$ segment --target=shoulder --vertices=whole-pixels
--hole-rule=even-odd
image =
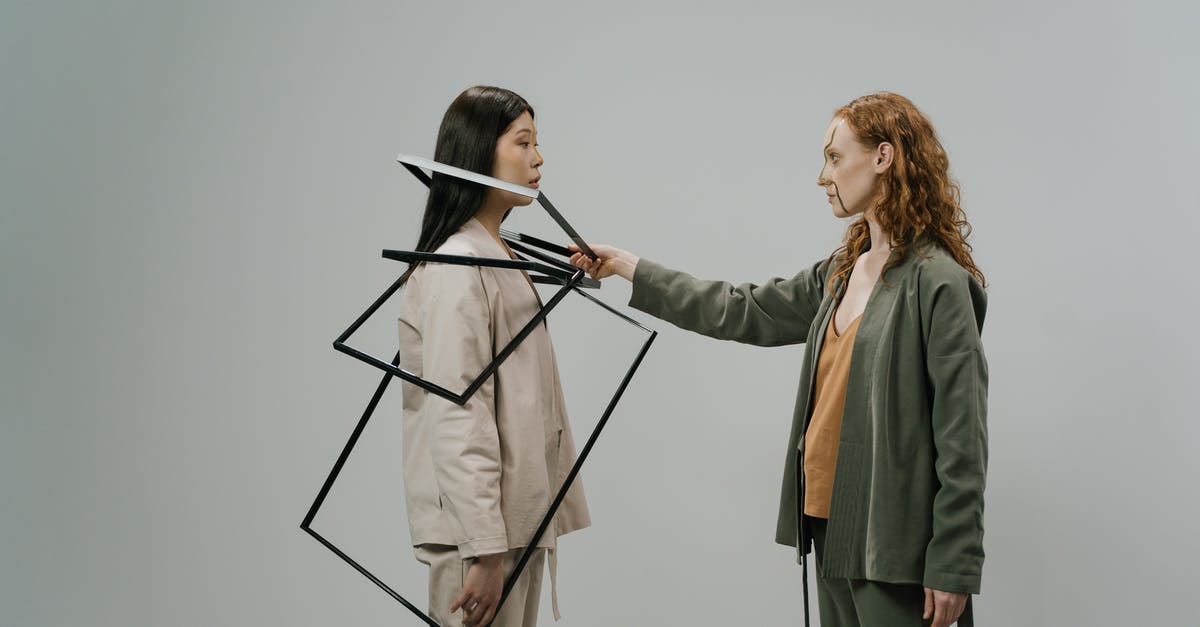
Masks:
[[[834,282],[833,275],[849,257],[849,253],[844,247],[840,247],[827,256],[815,261],[809,266],[803,269],[797,277],[809,277],[811,282],[818,284],[823,291],[832,293],[838,291],[840,283],[846,279],[847,274]]]
[[[965,268],[961,266],[945,248],[935,243],[926,243],[918,246],[914,245],[908,253],[906,264],[911,264],[917,279],[923,287],[935,287],[939,285],[954,285],[982,289],[972,274]]]
[[[983,287],[969,271],[963,267],[941,246],[930,243],[917,250],[910,251],[908,262],[913,264],[913,273],[921,308],[929,317],[935,317],[937,312],[952,313],[965,317],[973,316],[978,329],[982,329],[983,321],[987,307],[987,294]]]
[[[798,276],[808,276],[822,283],[826,282],[840,265],[846,259],[848,252],[843,248],[839,248],[828,255],[812,261],[799,272]]]
[[[482,277],[483,267],[462,263],[428,261],[421,264],[414,273],[413,278],[417,284],[425,286],[430,296],[436,298],[449,296],[462,298],[474,293],[482,291],[484,284]],[[471,238],[459,231],[448,238],[445,242],[432,252],[436,254],[464,257],[485,257],[479,245]]]
[[[481,245],[461,229],[448,237],[446,241],[433,252],[437,254],[467,256],[477,257],[482,256]]]
[[[433,251],[434,254],[464,257],[485,257],[489,256],[482,243],[464,226],[447,238],[445,242]],[[480,280],[482,266],[459,263],[429,262],[422,265],[426,272],[427,276],[449,281]]]
[[[840,248],[829,255],[813,262],[808,271],[818,275],[823,279],[829,276],[847,257],[848,253],[844,248]]]

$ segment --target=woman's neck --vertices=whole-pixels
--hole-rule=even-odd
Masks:
[[[488,231],[498,243],[504,246],[500,233],[500,226],[509,208],[500,206],[489,206],[485,204],[474,216]]]
[[[869,227],[869,231],[871,246],[869,253],[873,256],[881,256],[886,258],[891,255],[892,246],[890,237],[878,223],[872,213],[868,213],[865,217]]]

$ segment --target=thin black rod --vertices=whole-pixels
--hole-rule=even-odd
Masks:
[[[431,177],[425,174],[418,166],[407,163],[401,162],[403,166],[419,180],[427,187],[431,185]]]
[[[810,619],[809,600],[808,572],[807,563],[807,557],[801,554],[802,576],[802,600],[804,607],[803,615],[805,627],[811,627]],[[801,520],[800,524],[804,524]]]
[[[515,349],[548,315],[553,308],[586,277],[582,270],[577,270],[571,278],[563,282],[561,287],[554,295],[468,386],[462,393],[456,393],[405,370],[398,367],[398,361],[390,364],[346,344],[353,332],[389,298],[393,295],[400,285],[399,279],[333,343],[335,349],[431,392],[458,405],[464,405],[477,390],[490,377]],[[514,260],[507,260],[512,263],[521,263]]]
[[[532,282],[544,284],[563,285],[566,280],[562,277],[554,275],[531,274],[528,276]],[[601,282],[590,277],[584,276],[580,281],[576,288],[597,289],[601,289]],[[520,259],[526,259],[523,254],[526,250],[522,248],[520,249],[515,249],[514,255]],[[563,268],[569,267],[572,273],[579,268],[568,265]],[[509,242],[510,246],[514,243]]]
[[[520,573],[526,565],[542,536],[548,527],[607,423],[611,415],[655,339],[658,333],[652,330],[609,403],[560,488],[547,513],[527,545],[514,570],[514,574]],[[503,605],[515,582],[515,577],[510,577],[504,587],[498,608]]]
[[[564,275],[563,269],[531,261],[441,254],[415,251],[385,250],[381,252],[384,258],[411,263],[432,262],[472,266],[491,267],[539,272],[556,275]],[[576,269],[573,265],[564,276],[568,276]]]
[[[460,394],[451,391],[415,374],[388,363],[357,349],[342,343],[335,343],[334,348],[338,351],[356,358],[384,371],[390,375],[395,376],[436,394],[459,405],[465,404],[467,398]]]
[[[386,592],[393,598],[398,601],[427,624],[436,627],[442,627],[436,621],[391,588],[333,544],[311,528],[304,528],[304,530],[326,547]]]
[[[375,409],[387,388],[392,378],[391,374],[385,374],[378,385],[367,406],[335,463],[318,494],[301,524],[301,528],[308,529],[336,479],[342,469]],[[399,364],[399,352],[392,358],[392,365]]]
[[[311,528],[312,523],[319,511],[378,405],[392,378],[392,374],[385,374],[381,380],[319,492],[301,524],[300,527],[398,601],[428,624],[437,627],[441,627],[421,610],[388,586],[332,543]],[[400,363],[398,351],[391,361],[393,365]]]
[[[598,258],[596,254],[588,245],[574,228],[567,222],[565,218],[554,206],[544,193],[539,193],[537,200],[553,219],[568,235],[585,255],[594,260]]]
[[[559,268],[573,273],[578,268],[563,260],[552,257],[547,254],[530,247],[524,245],[516,240],[512,240],[507,238],[503,238],[511,248]]]
[[[803,509],[805,489],[804,474],[799,463],[794,467],[796,492],[797,547],[799,562],[802,567],[802,598],[804,621],[804,627],[811,627],[810,618],[810,603],[808,579],[808,565],[807,550],[808,540],[806,532],[807,526]]]
[[[529,277],[531,281],[538,284],[542,284],[559,286],[563,285],[565,281],[563,279],[539,274],[531,274]],[[584,289],[597,289],[600,287],[599,282],[589,277],[584,277],[577,287]]]
[[[554,243],[521,233],[500,229],[501,236],[507,239],[514,239],[526,244],[532,246],[569,258],[573,253],[567,248]]]
[[[617,310],[595,297],[580,290],[574,290],[582,296],[629,323],[649,333],[654,333],[654,331],[646,327],[632,318]]]
[[[486,380],[497,370],[500,365],[535,328],[544,321],[549,313],[578,283],[584,277],[584,272],[580,270],[559,290],[546,303],[542,308],[496,356],[484,371],[471,384],[463,393],[463,397],[469,399]]]
[[[339,343],[344,342],[366,322],[394,293],[403,285],[402,277],[396,280],[383,294],[372,303],[366,311],[362,314],[339,336],[334,341],[335,349]]]

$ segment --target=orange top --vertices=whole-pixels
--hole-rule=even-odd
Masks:
[[[806,431],[803,467],[805,484],[804,514],[818,518],[828,518],[830,509],[849,370],[855,337],[861,315],[853,320],[839,337],[835,327],[836,312],[831,319],[818,360],[812,416]]]

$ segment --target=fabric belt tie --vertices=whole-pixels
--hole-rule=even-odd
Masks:
[[[559,609],[557,587],[557,548],[548,548],[549,556],[549,565],[551,588],[552,604],[552,608],[555,621],[561,620],[561,615]]]

